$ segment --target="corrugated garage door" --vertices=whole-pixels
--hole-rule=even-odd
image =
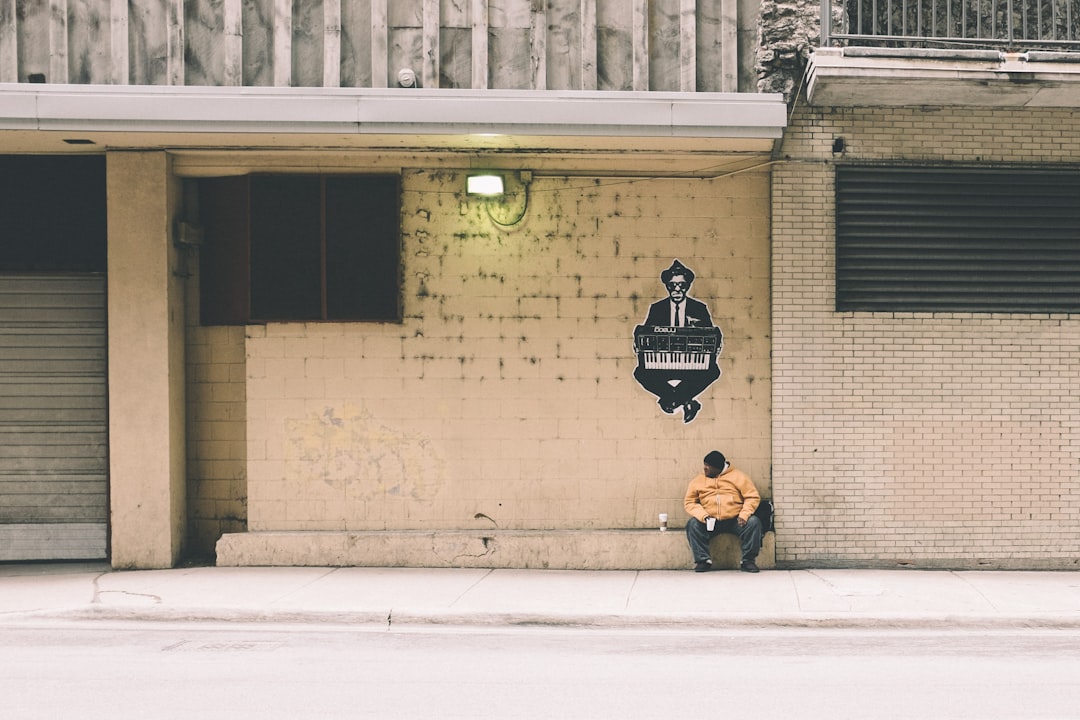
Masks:
[[[104,559],[107,554],[107,464],[106,323],[105,284],[104,275],[0,275],[0,560]]]

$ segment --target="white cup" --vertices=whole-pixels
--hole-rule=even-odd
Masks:
[[[660,531],[668,531],[668,513],[659,513],[659,527]]]
[[[708,532],[712,532],[715,528],[716,522],[716,518],[712,517],[708,517],[706,520],[706,527]]]

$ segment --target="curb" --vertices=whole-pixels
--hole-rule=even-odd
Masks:
[[[690,630],[701,632],[758,629],[925,630],[1010,630],[1029,629],[1080,630],[1080,616],[1055,614],[1013,616],[1005,615],[891,615],[813,614],[779,616],[754,614],[590,614],[513,612],[465,613],[400,610],[336,611],[222,609],[218,608],[116,607],[91,606],[87,607],[31,611],[0,614],[0,625],[31,620],[157,622],[215,622],[239,624],[378,626],[388,630],[401,627],[546,628],[560,627],[585,629]]]

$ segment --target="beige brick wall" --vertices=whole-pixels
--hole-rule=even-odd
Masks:
[[[658,512],[668,512],[677,527],[685,520],[680,499],[706,451],[720,447],[767,492],[770,488],[769,179],[766,171],[713,179],[535,178],[525,219],[513,228],[500,228],[486,215],[484,202],[464,197],[462,173],[413,171],[403,176],[404,322],[400,324],[275,324],[247,327],[247,455],[250,530],[510,529],[655,527]],[[643,321],[649,304],[667,295],[658,274],[678,256],[698,274],[691,295],[705,301],[725,335],[721,377],[700,398],[705,408],[692,424],[664,414],[634,379],[633,329]],[[520,196],[491,211],[502,220],[514,216]]]
[[[838,160],[1056,164],[1080,162],[1080,119],[1072,111],[939,109],[802,110],[795,114],[773,176],[773,298],[774,376],[773,441],[774,481],[778,508],[776,558],[779,565],[909,565],[919,567],[1076,567],[1080,554],[1080,317],[1054,314],[877,313],[834,311],[834,163]],[[848,151],[838,159],[831,152],[833,137],[844,137]]]
[[[246,435],[246,383],[245,332],[243,327],[202,327],[198,325],[197,278],[193,278],[188,289],[187,368],[187,447],[188,554],[197,557],[212,557],[216,541],[225,533],[242,532],[246,529],[247,506]]]

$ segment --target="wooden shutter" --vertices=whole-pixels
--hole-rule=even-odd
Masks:
[[[401,321],[400,178],[387,175],[257,175],[238,177],[200,180],[199,205],[204,240],[200,254],[201,322],[206,325],[290,321]]]
[[[203,325],[243,325],[250,319],[250,269],[249,265],[250,217],[250,190],[248,177],[207,178],[200,181],[199,204],[200,222],[203,228],[203,244],[200,249],[200,320]]]

